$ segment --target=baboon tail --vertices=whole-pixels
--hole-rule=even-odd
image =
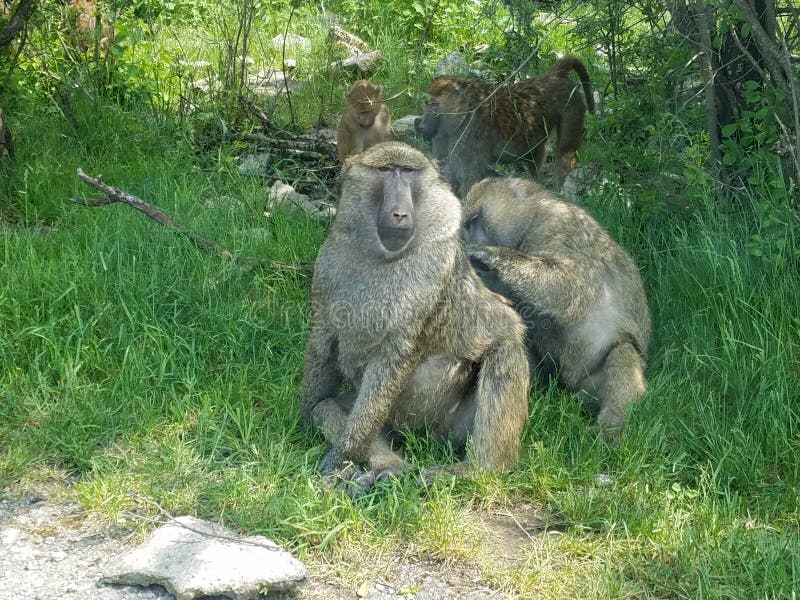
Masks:
[[[574,70],[578,75],[581,82],[585,98],[587,109],[589,113],[594,113],[595,107],[594,98],[589,77],[588,72],[584,64],[578,57],[569,55],[563,57],[555,62],[548,71],[548,75],[559,77],[568,77],[569,73]]]

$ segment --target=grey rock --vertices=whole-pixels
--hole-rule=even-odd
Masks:
[[[415,134],[414,123],[416,119],[421,117],[417,115],[408,115],[392,122],[391,126],[394,134],[397,138],[404,141]]]
[[[601,164],[596,163],[583,163],[578,165],[576,169],[568,173],[565,178],[561,192],[564,197],[571,202],[578,203],[591,194],[595,188],[601,188],[604,183],[608,181],[604,176]]]
[[[264,177],[267,175],[270,163],[271,155],[267,152],[257,154],[248,156],[244,158],[238,168],[239,172],[243,177],[254,176]]]
[[[331,219],[335,214],[335,208],[323,202],[316,201],[312,201],[307,195],[297,192],[292,186],[281,181],[277,181],[267,190],[267,205],[263,216],[269,217],[277,208],[291,212],[298,211],[302,211],[312,218],[317,219]]]
[[[301,85],[281,70],[277,69],[268,69],[254,74],[248,77],[248,84],[252,89],[255,94],[268,97],[275,97],[281,94],[294,91]],[[285,62],[287,70],[291,70],[296,67],[296,61],[288,58]]]
[[[311,50],[311,42],[309,39],[299,35],[291,33],[287,33],[285,39],[285,47],[286,51],[297,52],[297,51],[308,52]],[[272,44],[275,49],[279,51],[282,51],[284,47],[284,36],[279,34],[272,38]]]
[[[337,66],[346,69],[368,73],[374,70],[382,57],[382,53],[379,49],[371,52],[355,54],[341,61],[335,61],[330,64],[332,68]]]
[[[446,76],[455,77],[466,77],[472,74],[470,67],[462,53],[457,51],[453,51],[439,60],[434,69],[434,77]]]
[[[180,600],[189,600],[202,596],[224,595],[234,600],[250,600],[265,592],[292,590],[307,580],[308,572],[305,566],[290,554],[281,550],[275,543],[261,536],[241,536],[222,526],[189,516],[181,516],[154,531],[142,545],[124,554],[104,569],[102,580],[109,583],[131,584],[145,586],[158,583]]]

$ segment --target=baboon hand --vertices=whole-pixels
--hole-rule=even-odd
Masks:
[[[486,246],[471,244],[465,245],[465,251],[473,263],[473,267],[478,265],[487,270],[492,270],[495,266],[494,256],[488,249]]]

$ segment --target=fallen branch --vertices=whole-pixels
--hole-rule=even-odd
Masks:
[[[252,142],[261,147],[283,150],[283,152],[314,162],[320,162],[326,159],[332,159],[336,154],[335,147],[324,139],[318,137],[298,136],[294,139],[283,139],[275,138],[259,133],[251,133],[247,134],[235,134],[232,139]],[[335,169],[339,165],[333,165]]]
[[[77,197],[70,198],[71,202],[81,205],[94,207],[105,206],[116,203],[123,203],[143,213],[153,220],[164,226],[176,229],[188,238],[197,248],[226,260],[237,260],[247,269],[259,267],[282,271],[290,271],[310,274],[313,270],[313,265],[309,263],[291,264],[273,260],[265,261],[249,257],[240,257],[226,249],[220,248],[213,242],[190,230],[157,207],[119,189],[108,185],[99,178],[86,175],[81,168],[77,168],[77,175],[85,183],[104,193],[106,197],[98,200],[94,200]]]
[[[237,138],[287,150],[300,150],[318,154],[322,156],[309,155],[308,158],[318,159],[324,156],[336,161],[337,154],[335,145],[322,137],[306,135],[297,135],[286,131],[277,126],[261,108],[251,100],[240,93],[238,97],[241,103],[254,115],[258,118],[261,123],[263,132],[271,135],[257,134],[240,134]]]

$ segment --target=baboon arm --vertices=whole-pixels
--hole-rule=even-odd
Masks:
[[[346,112],[341,120],[337,137],[337,151],[338,155],[341,160],[353,154],[353,143],[354,133],[349,124],[351,119],[354,118]]]
[[[326,399],[317,404],[313,411],[313,420],[315,425],[321,432],[327,441],[333,446],[338,445],[346,426],[348,415],[335,399]],[[383,433],[379,432],[369,449],[369,456],[367,462],[371,470],[378,471],[402,469],[405,465],[403,458],[391,448],[389,441]]]
[[[372,361],[365,370],[355,402],[349,417],[338,449],[343,458],[362,463],[368,461],[369,449],[381,429],[386,423],[393,405],[407,384],[415,365],[408,357],[392,352],[388,356]]]
[[[300,412],[302,420],[308,424],[312,424],[312,412],[318,403],[324,399],[337,396],[342,382],[342,378],[337,365],[338,350],[336,337],[333,333],[322,326],[314,326],[307,345],[303,380],[300,398]]]
[[[481,263],[494,272],[502,283],[508,288],[515,299],[523,298],[533,303],[536,310],[553,316],[565,322],[570,322],[579,319],[591,305],[597,293],[596,284],[587,280],[583,269],[572,260],[561,256],[541,255],[527,255],[509,247],[468,245],[466,251],[472,260]]]

